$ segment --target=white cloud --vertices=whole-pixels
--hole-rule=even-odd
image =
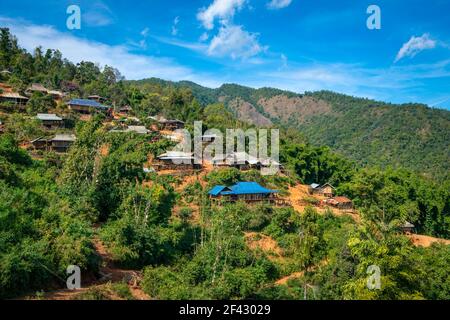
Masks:
[[[436,47],[436,41],[430,38],[429,34],[424,34],[420,37],[412,36],[410,40],[404,44],[398,53],[396,57],[395,62],[397,62],[405,57],[413,57],[420,52],[427,49],[432,49]]]
[[[214,28],[214,22],[216,18],[218,18],[226,22],[230,20],[234,15],[236,11],[241,9],[246,0],[216,0],[207,8],[202,8],[197,15],[197,19],[202,22],[203,26],[207,29],[210,30]]]
[[[174,37],[175,36],[179,33],[178,32],[177,26],[179,22],[179,18],[178,16],[176,17],[175,18],[173,22],[171,33]]]
[[[148,27],[147,27],[143,29],[140,34],[145,38],[146,37],[149,35],[149,31],[150,31]]]
[[[82,23],[86,23],[86,25],[94,27],[100,26],[106,26],[110,25],[114,23],[114,18],[113,13],[107,5],[101,1],[98,1],[93,4],[91,8],[82,15]]]
[[[248,58],[258,54],[262,51],[266,50],[266,47],[262,47],[257,40],[258,35],[254,33],[250,33],[242,29],[242,26],[230,25],[223,25],[220,29],[218,34],[212,39],[208,49],[208,55],[221,57],[226,56],[230,56],[234,59],[239,58]]]
[[[293,0],[270,0],[272,1],[268,3],[267,6],[270,9],[281,9],[286,7],[290,5],[292,1]]]
[[[207,51],[208,47],[209,46],[203,43],[191,42],[183,41],[178,39],[165,37],[153,37],[160,42],[171,45],[187,49],[201,53],[203,53]]]
[[[288,60],[285,54],[281,54],[280,56],[282,63],[282,68],[286,68],[288,65]]]
[[[128,79],[141,79],[151,77],[158,77],[175,81],[184,80],[189,80],[194,81],[206,86],[215,87],[220,85],[219,81],[212,76],[205,74],[196,73],[189,68],[181,65],[170,58],[149,56],[131,53],[132,48],[122,45],[114,46],[79,38],[70,33],[66,33],[58,31],[54,27],[46,25],[35,25],[25,21],[2,17],[0,15],[0,25],[9,28],[13,34],[17,36],[20,45],[31,53],[36,47],[41,46],[45,49],[58,49],[63,55],[67,59],[75,63],[83,61],[90,61],[98,63],[102,66],[109,65],[119,69],[122,74]]]
[[[202,42],[207,41],[209,38],[209,36],[207,32],[205,32],[199,37],[199,41]]]

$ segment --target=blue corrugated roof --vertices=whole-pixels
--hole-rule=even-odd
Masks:
[[[234,185],[229,187],[227,191],[223,190],[227,187],[221,186],[215,186],[208,194],[216,196],[220,194],[227,195],[231,195],[254,194],[263,194],[278,193],[278,191],[265,188],[255,182],[239,182]]]
[[[108,109],[109,107],[103,105],[96,101],[87,99],[73,99],[67,104],[72,105],[70,104],[77,105],[92,107],[102,109]]]
[[[210,196],[211,195],[216,196],[220,194],[226,187],[227,186],[221,186],[219,185],[214,187],[209,191]]]

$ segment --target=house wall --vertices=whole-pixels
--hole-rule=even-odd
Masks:
[[[70,109],[77,112],[85,114],[89,114],[93,112],[92,111],[91,107],[78,105],[69,105],[69,109]]]

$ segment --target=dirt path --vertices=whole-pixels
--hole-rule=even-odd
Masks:
[[[99,288],[109,282],[114,283],[126,281],[126,282],[133,297],[137,300],[148,300],[151,298],[146,294],[145,294],[139,286],[139,282],[143,276],[139,270],[135,270],[123,269],[115,265],[110,254],[105,246],[99,238],[96,235],[93,240],[94,247],[101,260],[99,273],[100,275],[100,279],[94,279],[83,284],[82,289],[74,290],[63,289],[47,293],[45,295],[44,299],[49,300],[68,300],[77,299],[77,296],[89,290],[90,289]],[[117,298],[116,296],[112,296],[112,298]]]
[[[407,236],[412,242],[415,246],[429,247],[430,246],[434,243],[442,243],[448,245],[450,245],[450,240],[443,239],[439,238],[435,238],[430,236],[414,234],[410,234],[412,235],[407,235]]]
[[[274,283],[277,285],[286,285],[290,279],[297,279],[302,277],[304,275],[304,271],[298,271],[300,272],[295,272],[289,275],[282,278],[281,278]],[[325,259],[318,264],[310,269],[310,271],[315,271],[319,268],[327,264],[329,260]]]

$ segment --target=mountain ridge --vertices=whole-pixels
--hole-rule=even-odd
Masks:
[[[240,119],[258,126],[278,126],[297,129],[314,145],[325,145],[363,165],[377,165],[381,167],[402,167],[438,178],[445,178],[449,176],[450,166],[448,162],[450,154],[450,111],[444,109],[432,108],[424,104],[414,103],[395,104],[347,95],[324,90],[300,94],[289,91],[267,87],[256,89],[236,84],[225,84],[215,89],[207,88],[190,81],[173,82],[155,78],[128,82],[140,86],[145,84],[167,86],[190,89],[198,101],[204,105],[216,103],[222,103]]]

